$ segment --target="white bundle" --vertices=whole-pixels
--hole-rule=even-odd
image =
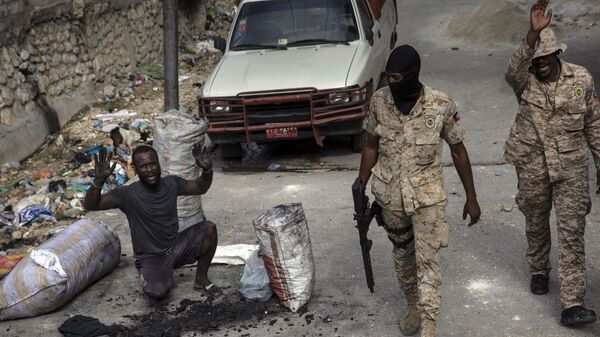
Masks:
[[[155,129],[154,127],[155,138],[153,144],[158,153],[159,160],[161,167],[163,176],[171,175],[175,175],[188,180],[195,180],[200,176],[201,170],[196,164],[192,151],[194,144],[198,143],[203,147],[207,127],[206,123],[200,119],[196,119],[189,114],[172,109],[161,115],[155,118]],[[204,220],[201,197],[199,196],[186,196],[178,198],[178,213],[181,230],[190,225]]]

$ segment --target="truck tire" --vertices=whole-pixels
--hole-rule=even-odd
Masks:
[[[221,147],[221,158],[226,159],[234,159],[242,157],[242,152],[241,143],[226,143],[218,145]]]
[[[367,134],[364,130],[357,134],[351,135],[352,150],[357,153],[360,153],[366,143],[367,135]]]

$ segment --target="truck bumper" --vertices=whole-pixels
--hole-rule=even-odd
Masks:
[[[368,113],[369,100],[372,94],[372,86],[370,82],[361,87],[355,87],[320,91],[313,88],[303,88],[272,92],[255,92],[243,93],[235,97],[212,97],[199,99],[199,115],[209,121],[208,133],[212,141],[217,144],[247,142],[265,143],[270,141],[314,138],[317,144],[323,146],[323,137],[338,135],[348,135],[360,133],[363,119]],[[268,130],[282,130],[294,130],[292,137],[270,138]]]

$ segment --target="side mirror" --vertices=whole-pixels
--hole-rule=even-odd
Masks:
[[[372,47],[374,43],[374,34],[372,30],[371,29],[367,29],[366,28],[365,33],[367,40]]]
[[[223,53],[225,53],[227,42],[224,38],[220,37],[214,37],[213,41],[214,43],[214,47],[219,50]]]

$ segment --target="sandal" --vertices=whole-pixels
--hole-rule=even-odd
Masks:
[[[201,287],[194,286],[194,289],[201,292],[202,293],[207,297],[212,299],[216,299],[220,297],[223,293],[222,289],[218,286],[215,284],[211,282],[211,283],[205,286],[201,286]]]

